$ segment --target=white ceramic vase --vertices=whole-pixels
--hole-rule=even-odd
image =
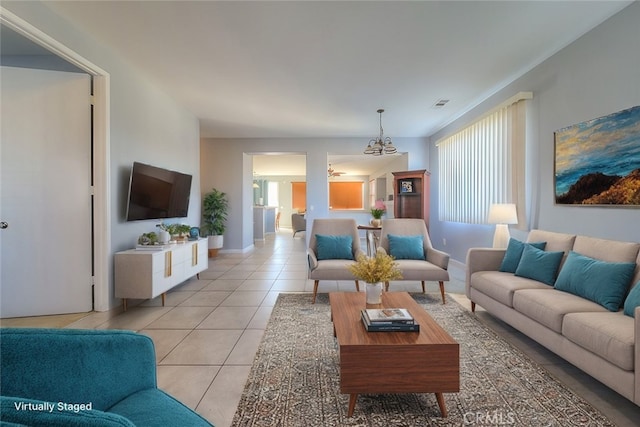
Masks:
[[[369,304],[381,304],[381,297],[383,290],[383,285],[381,281],[376,283],[365,283],[366,303]]]

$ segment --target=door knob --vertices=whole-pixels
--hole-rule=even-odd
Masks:
[[[4,221],[1,221],[0,224],[0,229],[4,229],[8,228],[8,223]]]

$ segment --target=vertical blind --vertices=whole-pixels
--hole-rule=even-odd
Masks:
[[[486,223],[489,208],[492,203],[516,203],[520,225],[526,222],[525,214],[524,185],[524,161],[526,104],[524,100],[531,97],[531,93],[521,93],[464,129],[438,142],[439,184],[439,220],[477,224]]]

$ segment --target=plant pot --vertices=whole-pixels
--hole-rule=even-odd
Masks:
[[[209,236],[208,239],[208,256],[211,258],[217,256],[219,249],[223,247],[223,235],[215,235],[213,236]]]
[[[365,283],[366,304],[381,304],[381,297],[383,290],[383,282],[379,282],[375,283]]]
[[[159,239],[158,239],[161,244],[167,244],[171,240],[171,236],[169,232],[163,230],[159,232]]]

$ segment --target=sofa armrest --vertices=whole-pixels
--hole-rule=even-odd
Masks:
[[[439,250],[433,248],[429,248],[426,252],[426,260],[431,263],[447,271],[450,257],[449,254]]]
[[[157,387],[154,342],[147,336],[129,331],[103,330],[2,328],[0,332],[0,395],[20,397],[55,402],[91,402],[93,408],[102,411],[136,391]]]
[[[106,427],[136,427],[131,421],[120,415],[93,409],[79,408],[68,402],[51,402],[6,396],[0,396],[0,412],[2,416],[2,423],[12,423],[16,425],[33,426],[38,425],[56,427],[83,427],[87,426]]]
[[[470,248],[468,251],[466,261],[466,273],[465,288],[467,297],[470,297],[470,280],[473,273],[480,271],[498,271],[507,249],[491,248]]]

